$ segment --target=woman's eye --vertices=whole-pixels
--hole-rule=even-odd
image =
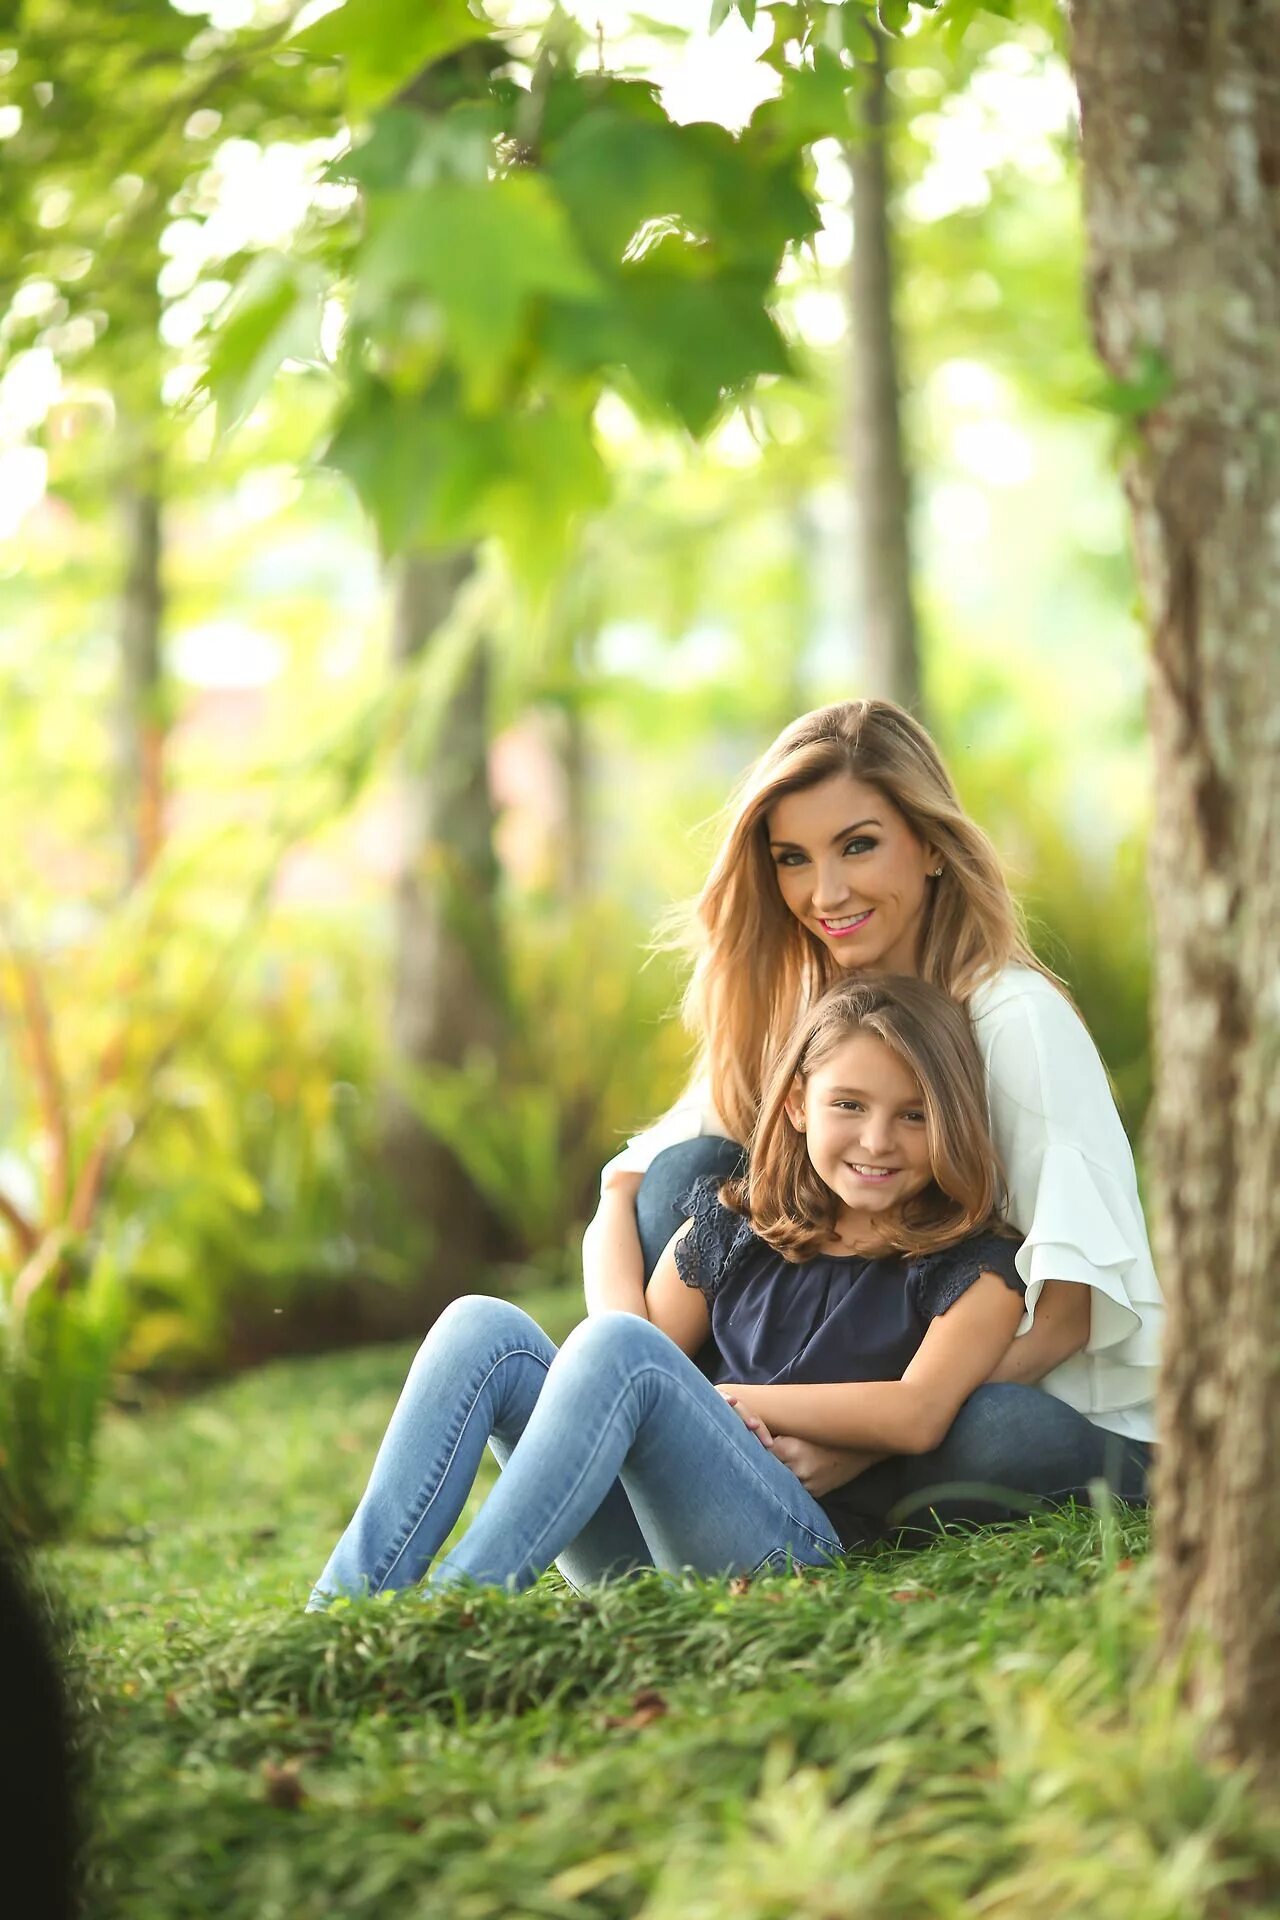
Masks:
[[[862,1111],[862,1106],[860,1102],[848,1100],[838,1100],[834,1103],[837,1110],[848,1111]]]
[[[780,867],[794,866],[803,862],[805,856],[797,852],[786,852],[777,857],[776,864]]]
[[[919,1110],[910,1110],[904,1113],[903,1117],[906,1121],[918,1124],[923,1124],[925,1120],[925,1114]]]
[[[873,850],[878,843],[873,839],[858,836],[848,842],[844,849],[844,855],[848,856],[852,853],[859,853]]]

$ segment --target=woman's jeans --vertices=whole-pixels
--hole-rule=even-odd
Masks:
[[[533,1320],[511,1302],[471,1295],[447,1307],[419,1351],[376,1458],[368,1488],[312,1593],[309,1610],[321,1609],[332,1597],[413,1586],[426,1573],[463,1509],[488,1441],[503,1470],[472,1526],[430,1574],[429,1589],[468,1581],[520,1590],[554,1561],[577,1588],[647,1567],[711,1574],[751,1571],[788,1561],[818,1565],[841,1551],[829,1518],[787,1467],[775,1459],[670,1337],[639,1315],[608,1311],[578,1325],[559,1352]]]
[[[1127,1502],[1145,1503],[1152,1448],[1147,1443],[1122,1437],[1102,1429],[1062,1401],[1036,1387],[990,1383],[977,1389],[962,1406],[941,1446],[928,1454],[888,1457],[859,1476],[848,1494],[869,1539],[907,1524],[932,1530],[938,1523],[997,1521],[1024,1514],[1036,1505],[1073,1499],[1087,1505],[1093,1482],[1104,1481],[1115,1496]],[[677,1203],[698,1177],[713,1174],[724,1180],[743,1168],[743,1156],[736,1144],[716,1136],[703,1136],[663,1151],[655,1158],[638,1191],[637,1216],[647,1277],[685,1216]],[[713,1375],[716,1352],[705,1348],[697,1357],[698,1365]]]

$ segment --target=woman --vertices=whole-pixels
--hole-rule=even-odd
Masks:
[[[604,1168],[600,1206],[583,1243],[588,1315],[619,1305],[650,1273],[681,1215],[675,1203],[702,1174],[731,1175],[758,1111],[764,1060],[800,1010],[841,975],[871,969],[917,975],[967,1006],[983,1058],[994,1139],[1008,1185],[1008,1217],[1022,1235],[1017,1268],[1027,1287],[1022,1326],[988,1382],[968,1398],[941,1447],[926,1455],[890,1456],[879,1462],[778,1434],[772,1448],[816,1498],[857,1476],[856,1498],[870,1530],[932,1512],[943,1518],[1000,1518],[1043,1498],[1086,1495],[1100,1477],[1125,1499],[1145,1498],[1162,1307],[1139,1200],[1133,1159],[1098,1052],[1065,991],[1032,954],[993,846],[964,812],[930,735],[899,706],[876,700],[842,703],[801,717],[766,751],[732,803],[721,847],[697,904],[693,968],[685,1014],[701,1045],[697,1076],[680,1102]]]

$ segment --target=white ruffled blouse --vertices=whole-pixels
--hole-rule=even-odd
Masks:
[[[1010,1221],[1025,1235],[1015,1262],[1027,1289],[1020,1335],[1030,1328],[1044,1281],[1057,1278],[1092,1287],[1091,1333],[1086,1347],[1046,1375],[1039,1385],[1109,1431],[1144,1440],[1154,1439],[1154,1398],[1163,1307],[1139,1197],[1134,1161],[1099,1054],[1082,1020],[1049,981],[1031,969],[1011,965],[976,991],[969,1011],[986,1068],[992,1134],[1008,1183]],[[603,1170],[602,1186],[616,1173],[643,1173],[662,1149],[706,1133],[731,1137],[703,1082],[695,1082],[669,1112],[630,1142]]]

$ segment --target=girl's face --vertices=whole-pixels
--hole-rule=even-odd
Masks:
[[[879,970],[915,975],[918,971],[919,944],[932,874],[940,863],[936,851],[920,841],[897,808],[875,788],[847,774],[836,774],[809,788],[781,797],[766,816],[771,854],[782,898],[790,912],[826,946],[842,968]]]
[[[804,1134],[809,1158],[819,1176],[840,1200],[842,1222],[850,1215],[882,1215],[894,1210],[927,1185],[932,1177],[923,1100],[916,1078],[900,1057],[875,1035],[859,1031],[842,1042],[796,1088],[785,1104],[792,1124]]]

